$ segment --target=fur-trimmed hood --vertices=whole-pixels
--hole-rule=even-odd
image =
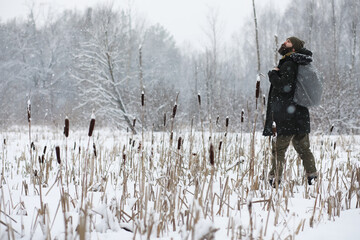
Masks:
[[[312,52],[309,50],[305,48],[303,48],[298,51],[290,55],[290,57],[294,62],[298,64],[305,65],[309,64],[313,61],[312,56]]]

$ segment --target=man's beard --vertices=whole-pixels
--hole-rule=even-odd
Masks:
[[[284,44],[282,44],[278,51],[278,53],[282,55],[283,56],[290,52],[292,52],[292,47],[286,47],[286,45]]]

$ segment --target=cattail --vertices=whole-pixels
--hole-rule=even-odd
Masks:
[[[135,144],[135,140],[133,140],[132,142],[132,146],[134,149]]]
[[[178,145],[177,149],[180,150],[182,142],[182,138],[180,136],[178,139]]]
[[[133,121],[133,128],[135,128],[136,122],[136,118],[134,118]]]
[[[42,159],[39,155],[38,158],[39,164],[41,164],[42,163]]]
[[[221,151],[222,143],[222,141],[219,142],[219,146],[218,150]]]
[[[141,96],[141,105],[144,106],[144,91],[142,91]]]
[[[3,144],[6,145],[6,139],[4,137],[3,142]]]
[[[241,114],[241,123],[245,122],[244,121],[244,109],[242,109]]]
[[[263,96],[263,104],[265,107],[266,103],[266,98],[264,94]]]
[[[163,124],[165,128],[166,125],[166,113],[164,113]]]
[[[126,158],[125,147],[125,146],[124,144],[122,152],[122,158],[125,165]]]
[[[35,152],[35,147],[34,142],[31,142],[31,146],[30,146]]]
[[[96,146],[94,142],[93,145],[93,150],[95,158],[97,157],[97,155]]]
[[[171,142],[173,139],[173,131],[171,131],[170,138]]]
[[[229,122],[229,117],[227,115],[226,120],[226,126],[225,124],[226,128],[228,128]]]
[[[257,80],[256,85],[256,99],[260,98],[259,97],[260,91],[260,82],[261,81]]]
[[[334,125],[332,125],[330,129],[330,132],[331,134],[334,128]]]
[[[219,120],[220,116],[218,114],[216,121],[216,125],[218,125]]]
[[[200,107],[201,105],[201,96],[199,91],[198,96],[198,103]]]
[[[61,164],[60,151],[60,147],[58,146],[56,146],[56,156],[58,164]]]
[[[64,134],[66,138],[69,136],[69,120],[66,116],[65,120],[64,133]]]
[[[336,142],[334,142],[334,150],[336,150]]]
[[[95,116],[96,115],[92,114],[90,123],[88,136],[91,137],[92,136],[95,124]]]
[[[28,121],[30,124],[31,120],[31,103],[30,98],[27,103],[27,111]]]
[[[44,159],[47,147],[48,146],[45,146],[43,152],[41,159],[41,163],[44,163]],[[39,157],[40,157],[40,156],[39,155]]]
[[[276,124],[274,120],[272,124],[272,129],[273,137],[276,137],[277,135],[277,133]]]
[[[175,101],[175,104],[173,108],[172,118],[175,118],[176,113],[177,109],[177,104]]]
[[[210,163],[213,167],[214,165],[214,148],[212,143],[211,142],[209,152],[209,157]]]
[[[73,148],[75,152],[76,146],[76,142],[74,142],[74,148]]]
[[[142,147],[142,143],[140,141],[138,147],[138,152],[140,152]]]

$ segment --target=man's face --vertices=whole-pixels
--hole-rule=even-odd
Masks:
[[[293,45],[289,39],[287,39],[281,46],[278,51],[282,56],[283,56],[288,53],[294,51],[293,49]]]
[[[286,39],[286,41],[284,43],[287,48],[292,48],[293,46],[293,45],[289,39]]]

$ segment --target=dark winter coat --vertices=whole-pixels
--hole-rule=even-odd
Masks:
[[[271,70],[268,74],[271,84],[268,97],[268,101],[265,125],[263,135],[268,136],[272,135],[272,126],[273,120],[276,124],[277,134],[280,136],[286,136],[299,134],[310,133],[310,121],[309,110],[305,107],[296,104],[293,100],[295,91],[297,71],[298,71],[298,64],[303,64],[312,60],[312,52],[304,48],[297,52],[286,56],[280,60],[278,65],[279,71]]]

